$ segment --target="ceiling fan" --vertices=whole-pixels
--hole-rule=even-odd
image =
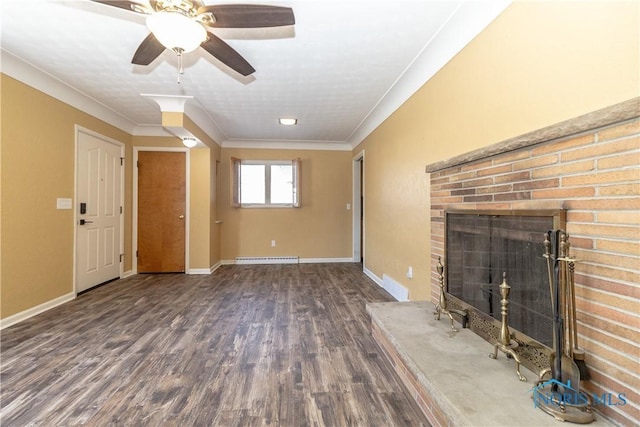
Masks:
[[[286,26],[296,24],[292,8],[275,6],[242,4],[206,5],[200,0],[148,0],[148,4],[125,0],[91,0],[91,1],[139,13],[148,15],[146,23],[151,33],[141,42],[132,59],[132,63],[138,65],[148,65],[167,48],[177,53],[179,60],[179,69],[182,74],[182,54],[192,51],[200,47],[232,69],[246,77],[256,71],[242,56],[224,41],[210,31],[214,28],[256,28]]]

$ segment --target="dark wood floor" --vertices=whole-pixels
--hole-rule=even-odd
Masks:
[[[365,311],[365,303],[392,299],[362,273],[358,264],[303,264],[299,265],[223,266],[210,276],[168,275],[139,275],[92,290],[73,301],[1,331],[1,403],[0,422],[2,426],[68,426],[72,425],[119,426],[241,426],[265,425],[286,426],[414,426],[429,424],[396,378],[371,337],[369,319]]]

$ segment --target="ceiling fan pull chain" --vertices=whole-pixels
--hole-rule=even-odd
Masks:
[[[178,58],[178,78],[177,83],[180,84],[181,84],[181,76],[184,72],[183,67],[182,52],[180,51],[177,52]]]

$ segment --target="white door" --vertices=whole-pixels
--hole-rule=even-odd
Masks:
[[[76,250],[76,293],[113,279],[120,277],[121,179],[122,181],[121,146],[79,129],[77,135],[77,181],[76,218],[77,235]]]

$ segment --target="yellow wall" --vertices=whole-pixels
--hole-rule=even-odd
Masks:
[[[209,162],[208,166],[209,178],[209,192],[207,201],[209,214],[208,219],[209,222],[208,227],[208,253],[209,255],[208,268],[213,268],[221,261],[220,252],[220,236],[221,232],[220,225],[216,223],[217,219],[217,207],[220,182],[219,183],[220,176],[218,171],[221,152],[221,147],[194,123],[186,114],[183,118],[183,123],[184,127],[209,148]],[[193,251],[205,250],[205,247],[199,248],[193,247]],[[206,193],[202,192],[200,197],[207,197]],[[206,209],[203,205],[202,210]],[[203,268],[201,267],[192,267],[195,268]]]
[[[2,185],[0,185],[0,318],[2,318],[2,300],[3,302],[2,293],[2,237],[1,239],[2,233]],[[0,131],[0,177],[2,176],[2,140],[2,136]],[[0,102],[0,130],[1,132],[2,126],[2,113],[3,109],[2,102]],[[2,88],[2,83],[3,81],[0,75],[0,98],[1,100]]]
[[[190,150],[190,222],[189,245],[189,269],[209,269],[212,265],[210,262],[210,248],[211,226],[210,218],[215,215],[215,210],[211,213],[211,201],[210,203],[212,181],[211,164],[210,157],[211,153],[209,148],[195,148]]]
[[[387,274],[409,288],[411,300],[430,299],[429,274],[430,240],[428,175],[423,172],[426,165],[636,97],[640,92],[640,24],[640,4],[636,2],[516,2],[511,6],[355,149],[354,154],[365,149],[365,266],[378,277]],[[414,279],[405,278],[408,265],[414,268]]]
[[[346,209],[346,204],[351,202],[351,153],[346,151],[282,150],[237,149],[223,148],[219,173],[221,177],[220,197],[218,205],[221,233],[221,259],[232,260],[238,256],[298,256],[302,258],[352,258],[351,211]],[[258,160],[288,160],[301,157],[301,208],[232,208],[230,202],[230,157]],[[271,247],[271,240],[276,240],[276,247]]]
[[[210,189],[211,190],[210,199],[210,210],[212,213],[210,220],[210,226],[211,236],[209,244],[210,244],[210,259],[209,266],[214,267],[222,260],[221,255],[221,223],[218,222],[218,207],[221,181],[220,162],[220,157],[221,151],[219,146],[217,149],[212,149],[212,155],[210,159],[210,165],[213,182]]]
[[[1,314],[3,318],[74,292],[73,274],[74,254],[74,210],[56,210],[56,198],[74,198],[75,144],[75,124],[79,125],[126,144],[126,157],[131,158],[130,135],[15,80],[3,74],[1,78],[2,90],[2,148],[1,166],[2,198],[1,236],[2,243]],[[125,249],[125,270],[131,269],[131,223],[129,206],[125,200]],[[131,182],[130,174],[126,171],[125,182]]]

